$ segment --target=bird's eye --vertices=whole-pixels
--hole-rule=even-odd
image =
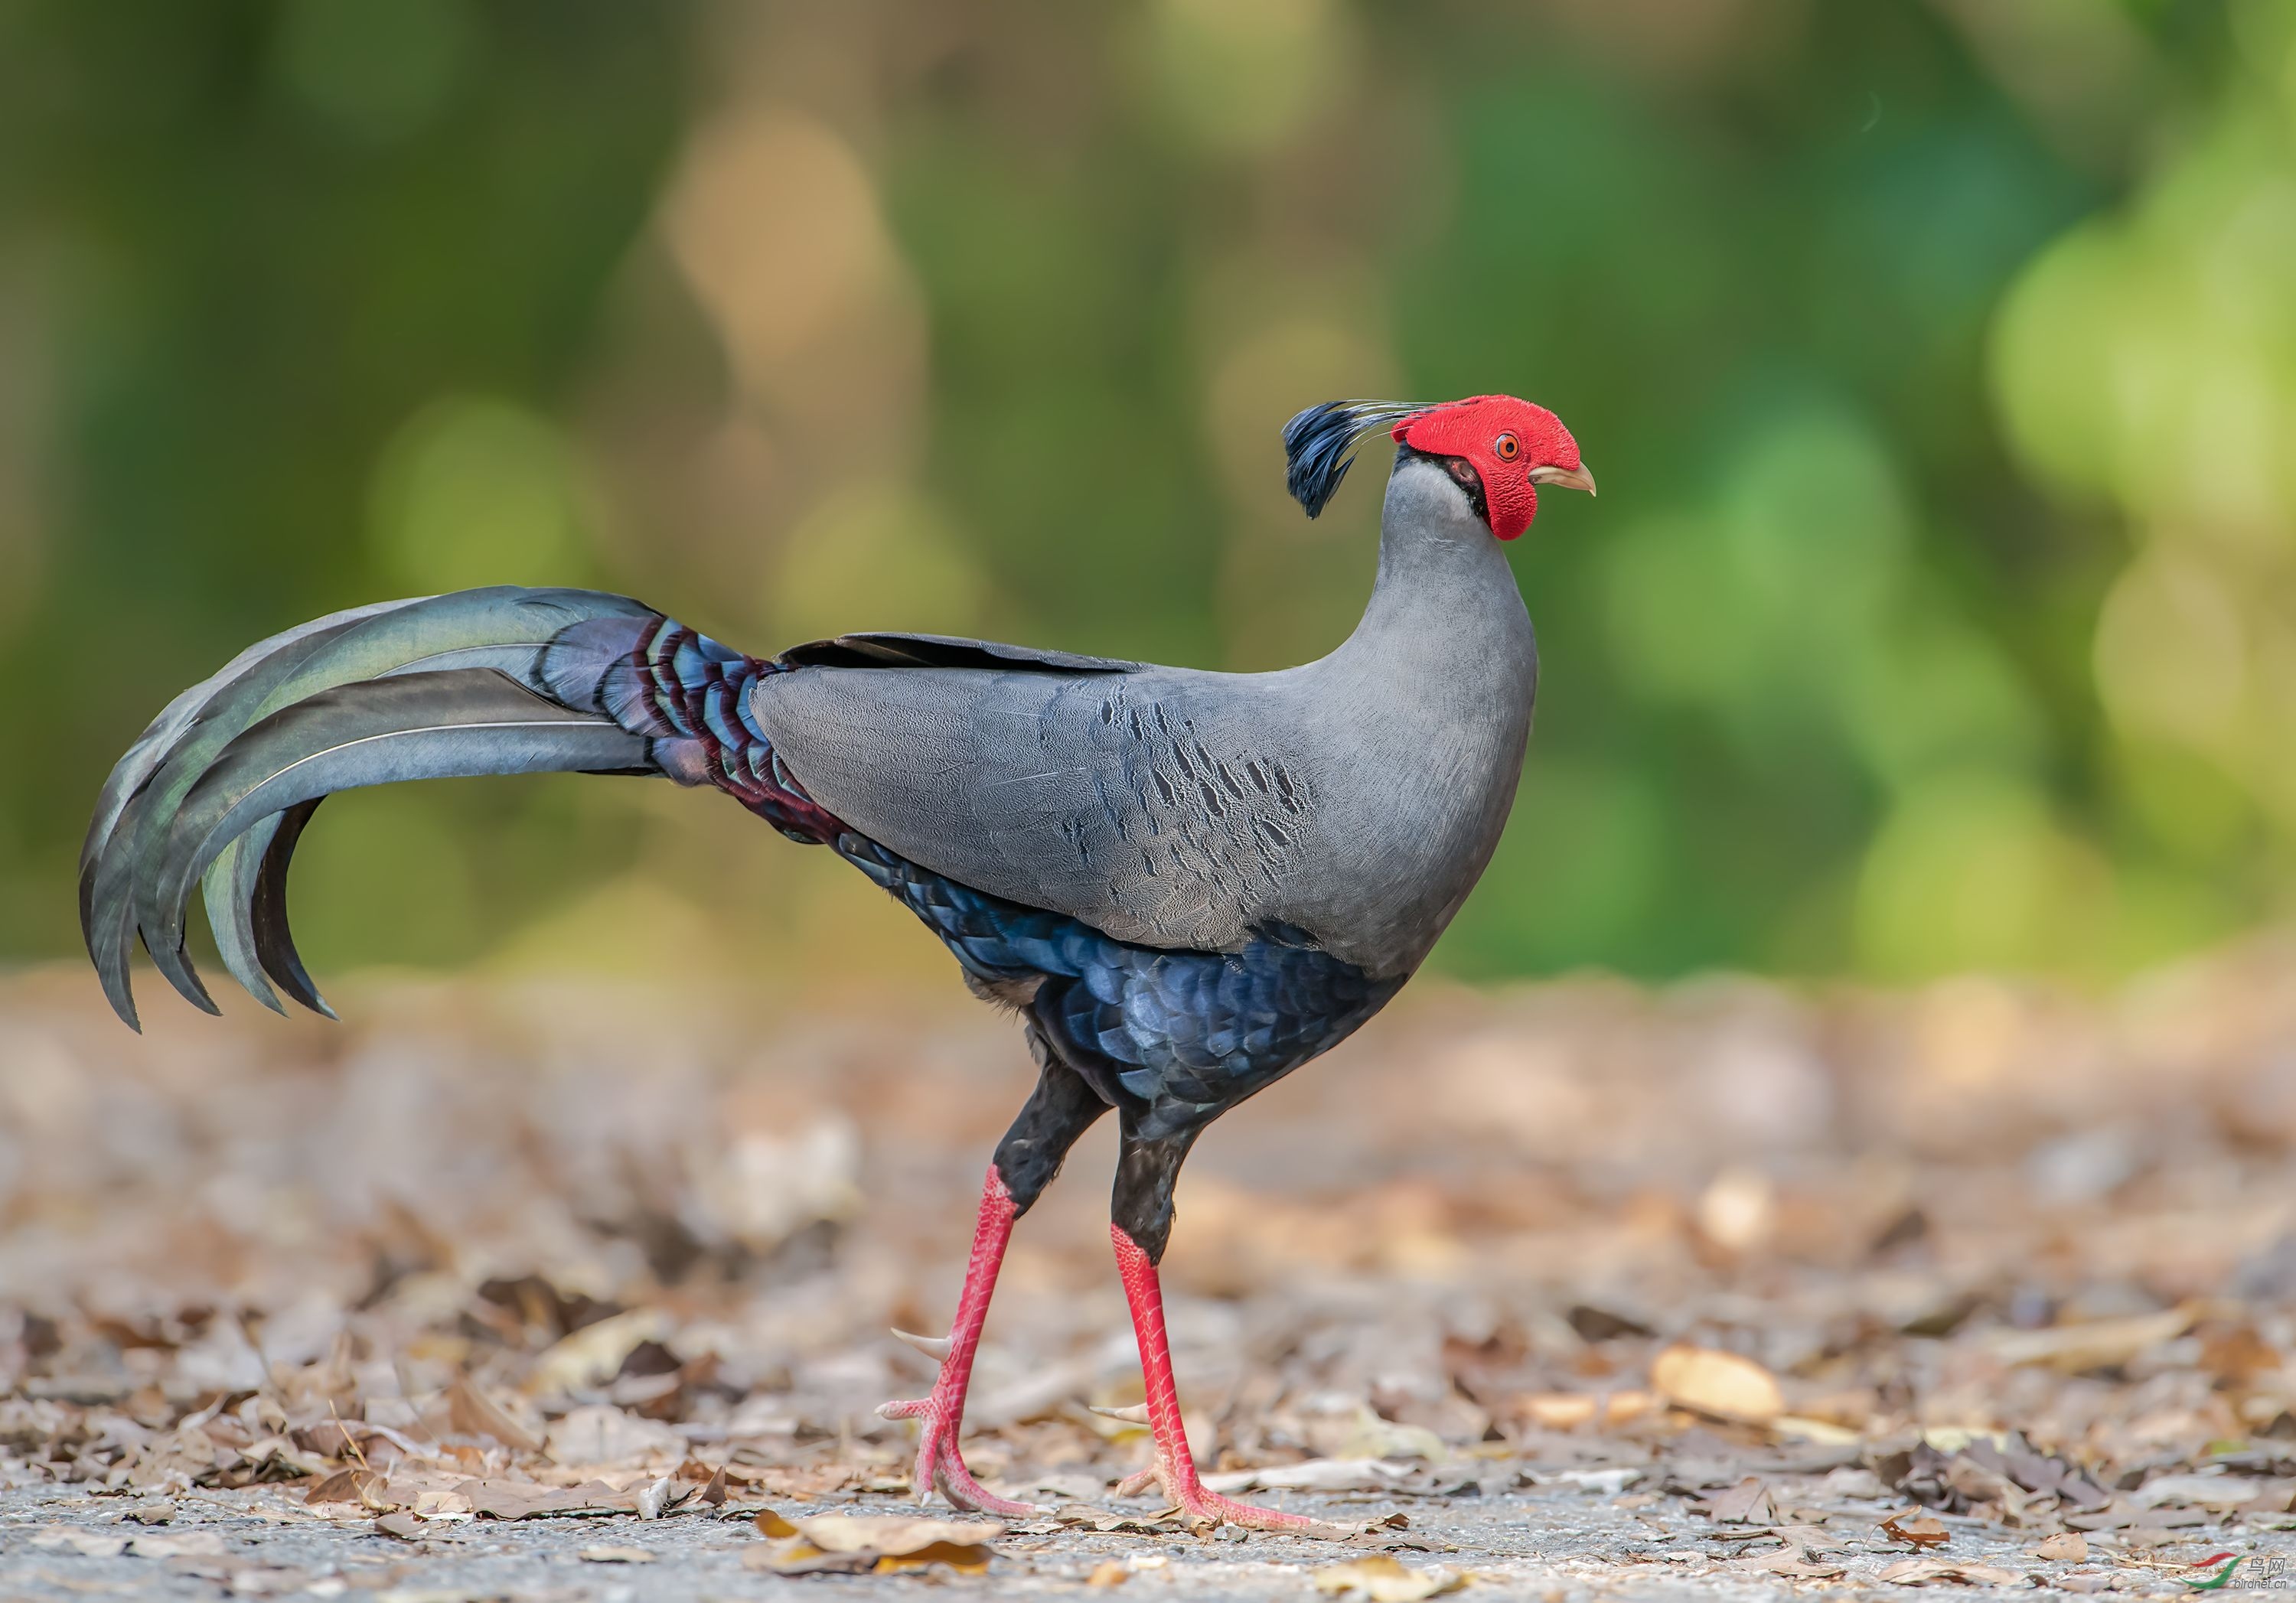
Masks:
[[[1521,447],[1517,437],[1509,431],[1497,437],[1494,447],[1496,456],[1503,461],[1513,461],[1520,454]]]

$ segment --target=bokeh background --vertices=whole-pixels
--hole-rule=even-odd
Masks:
[[[2296,870],[2296,6],[2174,0],[1569,0],[1501,4],[1181,0],[1119,5],[618,4],[606,0],[222,0],[190,6],[0,0],[0,961],[73,951],[73,854],[102,773],[164,699],[257,637],[356,601],[504,580],[620,588],[754,651],[852,627],[935,629],[1239,669],[1296,662],[1341,639],[1367,589],[1377,520],[1374,465],[1315,524],[1283,498],[1277,429],[1296,407],[1330,397],[1521,392],[1561,412],[1602,479],[1600,503],[1558,496],[1513,555],[1546,648],[1539,727],[1512,832],[1436,961],[1469,979],[1598,965],[1656,977],[1715,966],[1903,979],[1980,964],[2105,978],[2284,914]],[[298,860],[298,929],[318,972],[369,963],[699,970],[832,990],[893,969],[954,990],[953,970],[867,884],[716,799],[629,781],[558,780],[424,786],[339,800]]]

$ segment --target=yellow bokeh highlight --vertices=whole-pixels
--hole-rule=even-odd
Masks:
[[[2103,863],[2054,821],[2037,789],[1989,774],[1939,775],[1909,792],[1895,806],[1869,852],[1857,890],[1857,927],[1862,958],[1871,970],[1898,977],[1923,977],[1965,967],[2078,969],[2107,958],[2112,928],[2111,884]]]
[[[832,495],[789,533],[765,601],[777,638],[790,644],[858,630],[896,629],[919,633],[967,634],[980,627],[990,589],[988,578],[948,514],[928,496],[894,485],[864,484]]]
[[[1159,101],[1178,127],[1192,139],[1216,149],[1250,152],[1295,136],[1331,100],[1344,78],[1343,64],[1349,47],[1344,18],[1334,0],[1162,0],[1150,12],[1147,50]]]
[[[445,397],[422,409],[392,438],[377,464],[370,491],[370,540],[385,566],[412,588],[430,592],[529,580],[536,574],[578,574],[586,565],[588,534],[599,519],[594,499],[575,451],[554,424],[529,410],[491,397],[462,396]]]
[[[2067,503],[2120,512],[2134,539],[2098,605],[2090,650],[2095,688],[2118,740],[2110,766],[2124,807],[2176,871],[2139,861],[2123,863],[2120,894],[2127,928],[2194,930],[2226,922],[2260,887],[2257,822],[2287,843],[2296,829],[2296,22],[2285,6],[2238,7],[2234,35],[2246,62],[2210,118],[2182,143],[2165,147],[2126,209],[2082,223],[2030,262],[2002,305],[1991,338],[1991,378],[2009,446],[2037,478]]]

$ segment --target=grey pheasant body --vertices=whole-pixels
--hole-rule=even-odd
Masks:
[[[125,756],[101,792],[80,866],[82,928],[108,997],[132,1025],[129,954],[138,938],[180,994],[214,1011],[184,944],[190,896],[200,887],[226,966],[268,1006],[285,996],[325,1010],[288,932],[285,888],[291,856],[316,807],[332,792],[404,779],[549,771],[654,774],[724,790],[790,838],[829,847],[904,904],[949,948],[977,992],[1021,1012],[1041,1078],[992,1164],[955,1354],[931,1403],[897,1406],[928,1421],[918,1477],[974,1509],[1017,1510],[973,1483],[955,1447],[965,1379],[1004,1237],[1086,1126],[1112,1108],[1122,1125],[1113,1231],[1136,1313],[1166,1490],[1192,1511],[1293,1528],[1202,1492],[1179,1434],[1154,1285],[1180,1163],[1206,1124],[1338,1042],[1379,1010],[1419,966],[1486,866],[1511,807],[1529,731],[1538,665],[1530,623],[1499,545],[1529,525],[1538,483],[1594,487],[1553,414],[1505,397],[1423,409],[1339,402],[1302,413],[1285,432],[1294,491],[1314,516],[1346,470],[1355,438],[1392,421],[1399,448],[1387,492],[1377,580],[1360,625],[1330,656],[1280,673],[1229,675],[924,635],[852,634],[757,658],[719,644],[627,598],[573,590],[483,590],[346,611],[264,642],[167,707]]]

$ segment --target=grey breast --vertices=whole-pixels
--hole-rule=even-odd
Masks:
[[[1315,801],[1298,750],[1287,750],[1278,675],[1244,677],[1145,667],[1120,674],[946,668],[882,670],[820,666],[765,679],[752,708],[791,773],[817,801],[851,826],[917,863],[980,890],[1071,917],[1123,940],[1170,948],[1234,950],[1283,903]]]

